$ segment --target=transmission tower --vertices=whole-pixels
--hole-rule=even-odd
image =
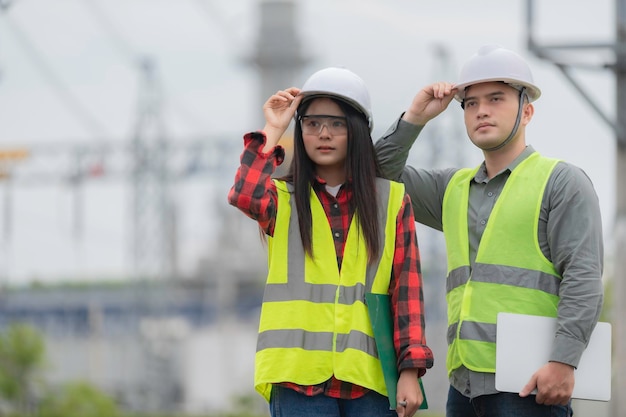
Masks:
[[[171,176],[168,162],[169,146],[161,113],[161,95],[154,62],[147,57],[140,61],[141,78],[138,114],[132,143],[133,161],[132,184],[133,197],[132,208],[132,251],[135,276],[140,278],[161,280],[167,278],[175,278],[177,274],[177,257],[175,209],[171,196]]]

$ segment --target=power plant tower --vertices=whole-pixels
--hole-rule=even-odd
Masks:
[[[262,105],[268,97],[280,89],[295,85],[301,70],[307,59],[302,55],[300,39],[294,23],[298,21],[296,1],[292,0],[260,0],[260,25],[255,49],[256,54],[250,58],[258,71],[259,81],[259,100],[258,113],[261,118],[259,122],[261,127],[263,126],[263,116],[260,110]]]

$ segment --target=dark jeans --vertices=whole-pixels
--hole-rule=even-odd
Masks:
[[[446,417],[570,417],[574,415],[571,406],[571,402],[566,406],[549,406],[536,403],[534,394],[524,398],[515,393],[500,393],[489,395],[480,396],[471,400],[463,395],[451,386],[449,390],[446,411]]]
[[[397,417],[395,410],[389,410],[389,403],[388,398],[373,391],[357,399],[347,400],[333,398],[322,395],[318,395],[310,397],[299,393],[291,389],[274,385],[272,389],[270,401],[270,411],[272,417]]]

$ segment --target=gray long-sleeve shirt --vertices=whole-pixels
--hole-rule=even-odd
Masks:
[[[600,314],[603,298],[602,274],[603,268],[603,242],[601,216],[598,199],[590,179],[581,169],[565,162],[559,162],[549,178],[542,202],[538,230],[538,242],[543,253],[553,264],[562,278],[559,293],[558,322],[550,360],[577,366]],[[444,194],[449,181],[458,169],[422,169],[405,166],[411,147],[423,128],[398,119],[375,145],[383,173],[387,178],[402,181],[412,200],[416,221],[442,231],[442,208]],[[473,267],[478,246],[492,210],[512,170],[535,150],[530,145],[510,165],[489,180],[483,163],[470,185],[468,216],[469,234],[470,262]],[[450,383],[459,391],[470,398],[498,392],[495,388],[495,374],[476,373],[462,366],[451,374]]]

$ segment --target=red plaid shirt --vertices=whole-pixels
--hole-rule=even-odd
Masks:
[[[421,377],[433,364],[433,354],[426,344],[422,284],[419,249],[417,243],[413,213],[409,196],[405,194],[403,204],[397,218],[396,240],[392,275],[389,288],[394,319],[394,342],[398,359],[399,371],[410,368],[416,368]],[[264,154],[261,150],[265,143],[265,135],[261,132],[251,132],[244,136],[245,148],[241,157],[241,165],[236,174],[235,183],[228,195],[229,202],[257,222],[267,235],[273,236],[277,209],[277,192],[271,176],[284,159],[284,150],[279,146]],[[343,238],[335,241],[338,266],[341,267],[345,242],[352,215],[349,211],[349,202],[352,196],[352,189],[349,182],[343,185],[335,198],[325,190],[325,181],[318,177],[313,187],[326,213],[332,230],[340,233]],[[312,386],[301,386],[287,381],[281,384],[309,396],[321,394],[336,398],[349,399],[357,398],[368,392],[367,388],[337,380],[334,376],[324,383]]]

